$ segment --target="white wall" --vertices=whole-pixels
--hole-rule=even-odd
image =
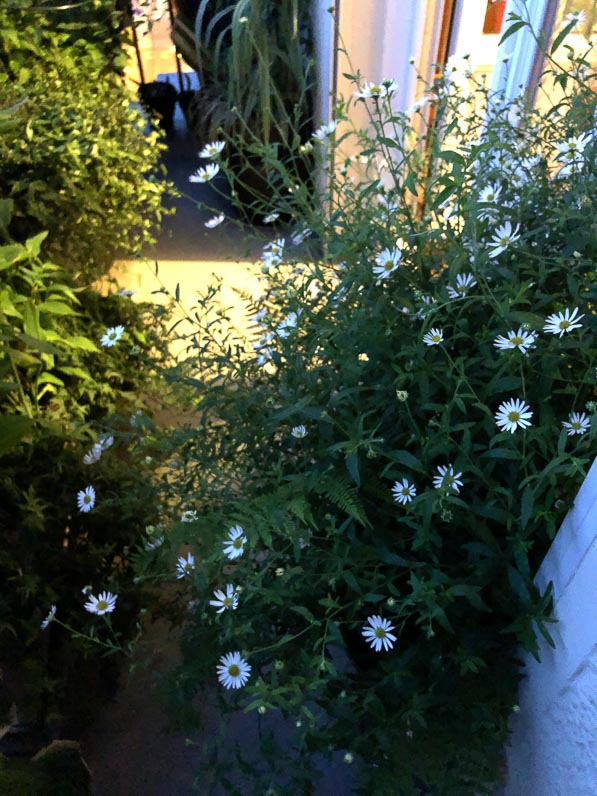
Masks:
[[[510,727],[513,733],[508,751],[508,774],[505,796],[594,796],[597,792],[597,459],[536,576],[537,586],[543,591],[549,582],[553,582],[556,624],[549,628],[557,647],[553,650],[545,641],[541,645],[539,665],[530,655],[526,663],[526,677],[520,688],[519,701],[520,711],[514,714]]]

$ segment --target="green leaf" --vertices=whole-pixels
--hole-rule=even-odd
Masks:
[[[293,612],[298,614],[307,620],[311,624],[317,626],[321,625],[321,622],[315,618],[311,612],[306,607],[302,606],[291,606],[290,609]]]
[[[23,246],[16,244],[12,244],[0,247],[0,270],[4,270],[19,261],[27,258],[27,253]]]
[[[32,421],[28,418],[21,415],[4,415],[0,417],[0,456],[5,454],[17,445],[33,425]]]
[[[41,245],[46,238],[49,232],[45,231],[25,241],[25,246],[26,250],[30,258],[34,258],[38,256],[41,249]]]
[[[22,332],[15,335],[21,340],[26,343],[28,347],[46,354],[55,355],[60,354],[59,350],[46,341]]]
[[[80,316],[80,313],[75,310],[67,304],[57,301],[49,300],[39,305],[40,312],[64,316]]]
[[[82,368],[69,366],[62,366],[57,369],[64,374],[87,380],[93,380],[91,376],[85,371]]]
[[[89,338],[81,336],[65,337],[64,342],[68,347],[81,350],[97,353],[99,353],[99,348]]]
[[[360,486],[361,482],[360,477],[358,457],[358,453],[355,452],[346,457],[346,466],[349,473],[352,479],[357,486]]]
[[[394,461],[404,465],[409,468],[414,469],[421,469],[421,462],[416,456],[405,450],[398,450],[389,452],[388,457]]]
[[[511,36],[523,27],[528,26],[527,22],[523,20],[514,22],[512,25],[510,25],[502,36],[498,44],[498,47],[502,45],[504,41],[505,41]]]
[[[564,27],[559,34],[555,38],[550,50],[550,55],[553,55],[568,35],[574,28],[577,24],[575,20],[572,20],[569,24]]]
[[[520,523],[523,530],[525,529],[533,513],[535,498],[534,489],[529,485],[524,489],[521,501],[521,510]]]

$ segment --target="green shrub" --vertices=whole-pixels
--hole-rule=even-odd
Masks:
[[[117,255],[139,250],[142,244],[151,242],[162,213],[161,199],[168,186],[158,164],[163,147],[158,133],[149,131],[140,112],[131,107],[132,98],[102,51],[91,43],[45,27],[17,27],[18,16],[0,13],[0,47],[2,108],[13,110],[13,123],[0,134],[0,155],[3,165],[0,181],[0,193],[14,202],[10,233],[13,238],[21,241],[42,229],[49,231],[47,250],[52,259],[95,278],[102,276]]]
[[[317,758],[337,752],[356,767],[362,793],[462,795],[495,792],[510,715],[516,704],[520,649],[538,653],[537,633],[549,640],[550,593],[538,594],[532,578],[591,463],[596,425],[595,381],[596,135],[588,58],[550,75],[566,91],[548,113],[512,104],[452,72],[429,88],[412,118],[392,110],[392,81],[365,87],[337,110],[338,127],[317,133],[313,142],[327,182],[315,210],[309,192],[290,182],[280,162],[271,203],[262,212],[287,212],[295,221],[297,238],[266,245],[261,263],[263,294],[258,301],[242,296],[252,333],[235,330],[215,288],[199,301],[185,359],[169,379],[200,396],[195,423],[171,436],[172,461],[163,481],[167,547],[138,555],[139,572],[179,578],[182,632],[183,661],[174,685],[184,706],[205,683],[215,684],[217,664],[229,668],[228,685],[245,686],[224,704],[288,717],[291,735],[275,753],[275,739],[265,735],[252,780],[257,787],[307,788],[316,778]],[[370,131],[353,131],[347,119],[353,101],[367,103]],[[233,743],[218,737],[214,757],[230,772]],[[358,141],[359,158],[342,158],[342,145]],[[222,657],[236,650],[252,669],[243,678],[243,663]]]

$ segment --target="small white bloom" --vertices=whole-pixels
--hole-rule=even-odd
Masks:
[[[564,142],[559,144],[555,144],[555,148],[558,152],[557,159],[559,160],[568,161],[575,160],[583,155],[585,149],[591,142],[591,137],[587,132],[578,136],[571,137]]]
[[[489,257],[494,258],[507,249],[510,244],[518,240],[520,236],[519,232],[520,228],[519,224],[513,231],[511,223],[508,221],[501,226],[497,228],[492,239],[490,240],[488,246],[493,247],[489,252]]]
[[[221,613],[227,610],[236,610],[238,606],[238,595],[235,588],[232,584],[227,584],[225,593],[221,590],[215,590],[214,595],[216,599],[209,601],[210,605],[220,609],[215,613]]]
[[[48,614],[45,619],[41,622],[40,626],[42,630],[45,630],[53,620],[56,614],[57,609],[56,605],[52,605],[50,610]]]
[[[529,406],[519,399],[511,399],[502,403],[498,408],[495,418],[497,426],[503,431],[507,431],[514,433],[519,426],[523,429],[531,425],[530,418],[533,414]]]
[[[109,592],[101,592],[97,598],[92,595],[89,596],[89,601],[84,606],[85,610],[96,615],[102,615],[113,612],[116,604],[117,596]]]
[[[517,349],[526,354],[528,350],[535,347],[537,335],[531,332],[525,332],[520,327],[516,333],[514,330],[508,332],[506,336],[498,336],[494,341],[494,346],[501,350]]]
[[[193,174],[189,178],[189,182],[194,183],[205,183],[213,179],[218,173],[220,169],[219,164],[209,163],[207,166],[200,168]]]
[[[263,222],[265,224],[269,224],[274,222],[278,219],[280,214],[277,212],[272,212],[264,217]]]
[[[223,542],[224,553],[231,561],[242,556],[244,552],[244,546],[247,541],[243,528],[239,525],[229,528],[228,539]]]
[[[95,463],[100,460],[102,453],[103,449],[101,444],[97,443],[92,446],[92,448],[84,455],[82,460],[85,465],[90,465]]]
[[[113,435],[107,433],[101,435],[98,439],[98,443],[101,447],[103,452],[108,449],[114,444],[114,439]]]
[[[459,480],[462,474],[461,472],[455,474],[452,465],[444,466],[439,465],[437,468],[438,475],[433,477],[433,484],[434,488],[439,489],[453,490],[458,494],[463,483]]]
[[[438,345],[443,341],[443,331],[438,328],[432,328],[428,333],[424,335],[423,340],[424,343],[429,346]]]
[[[225,219],[225,215],[224,213],[214,216],[204,223],[204,227],[211,229],[215,228],[221,224]]]
[[[585,433],[589,429],[590,423],[590,419],[584,412],[580,413],[574,412],[569,415],[568,421],[563,421],[562,425],[567,431],[568,436],[572,436],[576,434],[581,435]]]
[[[79,510],[84,513],[88,513],[94,506],[95,502],[95,491],[93,486],[88,486],[83,490],[79,491],[77,494],[77,502]]]
[[[292,428],[291,433],[292,436],[297,439],[302,439],[306,437],[308,433],[307,428],[303,425],[299,425]]]
[[[497,202],[500,196],[502,189],[498,184],[493,184],[488,186],[482,190],[479,196],[479,200],[482,202],[493,203]]]
[[[177,579],[181,579],[188,575],[192,575],[191,574],[195,568],[195,559],[192,553],[188,552],[186,558],[183,556],[179,557],[177,561],[177,565],[176,569],[177,573]]]
[[[310,228],[306,228],[301,231],[294,234],[291,238],[291,243],[296,246],[298,246],[304,242],[304,240],[312,234],[312,230]]]
[[[145,544],[144,547],[145,551],[152,551],[156,549],[162,545],[164,541],[165,537],[162,535],[158,535],[156,536],[151,536]]]
[[[82,588],[81,593],[86,596],[88,596],[93,590],[92,586],[91,584],[87,584]]]
[[[556,334],[562,337],[564,333],[568,333],[574,329],[583,327],[579,322],[585,315],[578,315],[578,308],[574,308],[572,312],[567,308],[564,312],[556,313],[549,316],[548,317],[543,328],[545,332]]]
[[[217,665],[217,672],[219,681],[224,687],[237,689],[245,685],[249,678],[251,670],[251,666],[241,657],[240,652],[231,652],[220,658],[221,665]]]
[[[393,250],[385,249],[376,257],[376,264],[373,268],[373,273],[380,279],[384,279],[398,267],[401,259],[402,253],[398,248],[391,249]]]
[[[184,510],[181,516],[181,522],[185,522],[185,523],[197,521],[198,517],[198,512],[195,510]]]
[[[107,328],[105,333],[100,339],[100,344],[105,347],[111,347],[115,345],[121,338],[124,332],[124,328],[121,324],[119,326]]]
[[[291,333],[291,331],[297,327],[298,313],[292,311],[277,327],[276,329],[278,336],[284,339]]]
[[[578,11],[570,12],[565,16],[564,21],[564,26],[566,26],[573,22],[577,26],[582,23],[585,19],[585,13],[582,9]]]
[[[330,123],[320,126],[313,134],[313,138],[322,143],[327,143],[329,139],[334,133],[337,125],[336,121],[331,121]]]
[[[398,89],[398,84],[391,80],[385,80],[380,83],[367,82],[361,91],[353,93],[358,98],[376,98],[389,96]]]
[[[198,154],[198,158],[213,158],[220,154],[223,150],[225,146],[225,142],[221,141],[217,141],[206,144],[201,150]]]
[[[397,480],[392,488],[392,493],[395,501],[403,505],[409,503],[416,495],[416,487],[408,481],[405,477],[401,482]]]
[[[469,289],[477,285],[476,281],[471,273],[467,273],[465,274],[458,274],[456,280],[456,284],[455,288],[450,285],[447,286],[447,292],[451,298],[458,298],[467,294]]]
[[[389,631],[394,630],[394,626],[390,624],[389,620],[385,619],[378,615],[374,615],[367,618],[368,625],[363,626],[362,631],[363,636],[373,649],[377,652],[382,651],[382,646],[385,651],[392,649],[398,638]]]

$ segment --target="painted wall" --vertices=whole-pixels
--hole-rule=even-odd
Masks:
[[[553,650],[545,641],[541,646],[541,665],[531,657],[526,661],[526,678],[521,685],[519,699],[520,712],[514,714],[511,727],[513,733],[508,751],[508,777],[504,796],[594,796],[597,792],[597,464],[596,460],[537,575],[536,584],[543,590],[551,580],[554,590],[555,615],[559,623],[549,627],[556,646]]]

